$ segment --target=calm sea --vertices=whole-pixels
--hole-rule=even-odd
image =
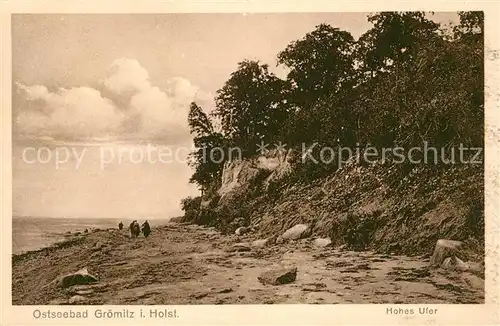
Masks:
[[[68,232],[84,231],[85,229],[98,228],[104,229],[113,227],[117,229],[119,221],[123,221],[126,228],[131,221],[122,219],[108,218],[50,218],[28,217],[13,217],[12,224],[12,248],[13,254],[17,254],[32,250],[36,250],[48,246],[64,239],[64,235]],[[169,220],[150,220],[153,227],[159,225],[164,224]]]

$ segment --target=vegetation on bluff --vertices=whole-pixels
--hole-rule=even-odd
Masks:
[[[326,24],[319,25],[301,39],[292,42],[282,51],[277,54],[277,62],[290,71],[284,81],[268,71],[268,65],[257,61],[243,60],[216,94],[216,109],[207,115],[196,103],[192,103],[189,122],[197,150],[191,154],[191,164],[195,171],[190,181],[198,185],[207,198],[220,184],[223,167],[231,148],[240,148],[244,158],[252,158],[259,154],[259,143],[275,144],[281,142],[291,149],[300,149],[303,144],[318,144],[317,148],[328,147],[367,148],[422,147],[423,143],[449,154],[460,146],[467,148],[484,148],[484,37],[482,12],[459,12],[460,22],[457,26],[441,26],[431,20],[423,12],[381,12],[367,16],[373,26],[357,40],[348,32]],[[471,196],[474,208],[482,202],[483,164],[452,169],[452,164],[431,157],[431,161],[418,167],[421,174],[419,189],[429,188],[424,183],[439,180],[446,174],[446,180],[459,180],[465,173],[479,184],[479,191]],[[294,164],[292,173],[286,178],[268,188],[268,200],[294,185],[309,185],[317,180],[331,177],[339,168],[339,164],[307,162]],[[389,184],[398,184],[414,173],[415,164],[406,162],[391,166]],[[202,200],[198,198],[188,198],[182,201],[187,220],[193,220],[193,210]],[[208,159],[207,154],[214,148],[220,148],[218,160]],[[483,224],[482,209],[474,217],[479,225]],[[203,221],[209,224],[216,217],[204,216]],[[247,209],[240,205],[241,212]]]

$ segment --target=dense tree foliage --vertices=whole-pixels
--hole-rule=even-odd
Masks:
[[[419,50],[419,47],[423,42],[431,40],[437,36],[438,25],[425,17],[424,13],[418,12],[383,12],[368,16],[368,21],[374,25],[372,29],[363,34],[358,41],[357,55],[363,71],[369,72],[372,77],[378,72],[385,71],[390,71],[414,57]]]
[[[399,146],[407,148],[421,145],[424,141],[431,145],[448,149],[454,146],[483,147],[484,85],[484,49],[483,12],[459,12],[460,23],[450,31],[446,31],[421,12],[382,12],[367,17],[374,26],[356,40],[347,32],[325,24],[319,25],[302,39],[292,42],[277,55],[277,62],[288,67],[290,72],[284,81],[268,71],[268,66],[259,62],[244,60],[217,93],[215,110],[209,118],[194,102],[189,117],[189,122],[197,150],[192,154],[195,170],[192,181],[204,188],[221,176],[222,164],[206,160],[205,148],[222,147],[226,151],[233,147],[241,148],[246,157],[256,154],[260,142],[270,143],[280,141],[298,149],[300,144],[316,142],[327,145],[392,147]],[[337,167],[336,166],[300,166],[309,179],[331,172]],[[222,130],[215,131],[211,121],[219,121]]]
[[[262,141],[269,142],[273,137],[275,132],[284,120],[286,111],[282,103],[284,99],[285,83],[273,74],[268,72],[268,65],[262,65],[258,62],[245,60],[239,63],[237,69],[221,89],[217,91],[216,102],[216,109],[212,116],[221,120],[222,132],[232,146],[237,146],[243,149],[245,155],[251,155],[255,153],[256,145]]]
[[[290,94],[290,100],[302,107],[306,107],[311,105],[321,98],[329,94],[335,94],[340,92],[348,86],[348,82],[353,80],[354,68],[354,59],[352,54],[355,42],[350,33],[338,29],[325,24],[317,25],[315,30],[307,34],[303,39],[290,43],[285,50],[278,54],[278,64],[283,64],[290,68],[288,79],[293,87]]]
[[[195,183],[201,188],[202,192],[206,191],[213,181],[220,177],[224,161],[224,153],[219,150],[213,150],[226,148],[226,142],[222,134],[214,131],[213,125],[206,113],[194,102],[191,104],[188,116],[188,122],[191,134],[194,136],[193,140],[196,150],[190,154],[190,166],[194,168],[196,172],[190,177],[190,182]]]

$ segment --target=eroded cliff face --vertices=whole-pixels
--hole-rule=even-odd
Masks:
[[[469,167],[455,167],[430,176],[424,168],[415,168],[406,178],[398,179],[394,174],[391,165],[378,164],[367,167],[349,166],[329,176],[307,185],[293,186],[285,189],[274,202],[258,201],[250,218],[252,224],[262,238],[278,234],[298,224],[310,224],[312,237],[329,237],[335,245],[349,244],[353,249],[361,250],[370,249],[387,253],[420,254],[427,254],[431,253],[436,241],[442,238],[469,242],[480,251],[484,251],[484,222],[482,173]]]
[[[400,176],[395,165],[381,162],[360,167],[353,161],[330,175],[307,184],[286,184],[287,177],[292,170],[292,151],[282,152],[271,152],[251,160],[235,161],[226,164],[222,175],[221,186],[212,194],[204,198],[200,212],[204,224],[214,225],[224,233],[232,233],[240,226],[249,226],[255,234],[263,238],[280,236],[286,230],[298,224],[310,225],[312,237],[329,237],[335,245],[350,244],[360,250],[369,249],[392,253],[419,254],[431,252],[437,240],[442,238],[474,242],[480,247],[484,240],[483,171],[477,166],[450,166],[437,171],[424,166],[415,166],[410,172]],[[269,186],[278,181],[279,187]]]
[[[271,183],[280,180],[288,175],[291,171],[292,151],[281,151],[273,150],[252,159],[238,160],[227,162],[224,166],[219,186],[213,190],[204,195],[201,201],[199,216],[197,222],[215,226],[224,233],[233,233],[238,227],[245,226],[249,226],[251,223],[250,219],[251,209],[250,203],[256,198],[261,196],[266,193]]]
[[[252,185],[262,187],[265,192],[271,182],[280,180],[288,175],[291,171],[292,150],[282,151],[274,150],[250,160],[236,160],[231,162],[227,162],[224,167],[221,180],[221,185],[217,192],[222,201],[235,195],[240,195],[250,190]]]

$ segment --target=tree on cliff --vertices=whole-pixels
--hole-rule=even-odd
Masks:
[[[460,24],[450,31],[444,31],[423,12],[382,12],[367,16],[373,26],[356,41],[349,33],[325,24],[319,25],[301,39],[292,42],[277,55],[278,62],[291,69],[285,82],[268,71],[268,66],[257,61],[244,60],[217,93],[215,111],[210,117],[221,123],[220,133],[215,132],[209,123],[210,119],[197,108],[193,107],[190,124],[196,134],[195,143],[200,150],[203,144],[213,146],[238,146],[246,157],[254,155],[257,143],[281,141],[292,147],[300,147],[302,143],[316,142],[329,146],[341,145],[353,148],[356,144],[376,146],[380,148],[399,146],[408,148],[421,145],[425,141],[434,146],[447,149],[460,143],[471,147],[483,145],[484,84],[483,61],[484,36],[483,27],[484,16],[482,12],[460,12]],[[201,163],[202,151],[194,153],[197,169],[193,177],[198,183],[207,185],[211,177],[220,175],[221,165],[205,165]],[[330,165],[327,170],[316,165],[303,168],[319,170],[320,174],[308,174],[317,177],[324,173],[330,173],[336,166]]]
[[[191,134],[195,137],[193,139],[195,150],[190,155],[189,165],[195,170],[189,181],[198,184],[203,193],[214,181],[219,178],[223,168],[224,150],[227,148],[225,140],[221,133],[215,132],[212,122],[207,114],[203,112],[202,108],[194,102],[190,106],[190,110],[188,116],[188,122]]]
[[[482,144],[483,86],[483,44],[470,42],[471,37],[464,37],[463,33],[473,30],[480,31],[477,15],[465,14],[461,16],[461,24],[455,28],[455,35],[450,39],[439,36],[437,24],[426,19],[423,13],[383,13],[372,16],[368,19],[374,23],[374,27],[361,36],[359,42],[362,56],[357,58],[362,62],[361,71],[370,71],[370,76],[364,78],[352,93],[351,112],[360,125],[356,130],[358,142],[383,147],[402,146],[408,148],[421,145],[424,140],[433,145],[449,147],[460,142],[471,146]]]
[[[268,65],[261,64],[257,61],[244,60],[238,63],[238,68],[220,90],[217,91],[216,106],[213,116],[220,120],[223,136],[230,141],[230,146],[235,146],[241,148],[244,155],[249,156],[255,154],[256,148],[261,141],[268,142],[272,139],[278,128],[286,118],[287,112],[283,104],[285,84],[286,83],[268,71]]]
[[[193,134],[197,137],[208,135],[214,132],[214,128],[212,122],[209,118],[207,114],[203,110],[203,109],[194,102],[191,102],[190,109],[188,115],[188,126],[189,124],[191,134]]]
[[[279,79],[268,71],[267,65],[247,60],[240,62],[237,69],[217,93],[215,113],[207,117],[199,107],[194,106],[190,115],[190,124],[198,151],[193,154],[196,170],[191,179],[205,189],[220,182],[222,165],[203,162],[204,153],[201,149],[208,143],[208,148],[237,146],[244,150],[247,157],[255,154],[255,145],[262,141],[269,143],[280,140],[301,153],[303,143],[319,143],[313,157],[318,158],[318,152],[325,147],[347,146],[353,151],[357,145],[376,147],[380,154],[384,149],[409,148],[422,149],[424,142],[440,151],[449,151],[462,145],[466,148],[483,147],[484,127],[484,17],[482,12],[459,12],[460,23],[451,29],[445,30],[421,12],[382,12],[367,17],[373,26],[356,41],[349,33],[325,24],[319,25],[302,39],[292,42],[278,54],[278,62],[291,69],[286,81]],[[307,183],[335,172],[338,166],[335,159],[329,163],[299,163],[292,166],[292,174],[271,184],[267,194],[281,195],[281,190],[296,182]],[[436,185],[427,184],[429,174],[447,181],[452,174],[459,181],[464,176],[442,161],[441,164],[422,164],[417,176],[422,183],[419,191],[426,193]],[[383,181],[391,187],[415,187],[417,183],[408,183],[415,165],[405,160],[405,164],[396,164],[389,167]],[[481,235],[484,217],[478,208],[472,214],[471,223],[479,225],[474,232]],[[467,176],[482,182],[482,166],[469,165]],[[224,215],[224,221],[241,216],[241,212],[256,208],[241,203],[234,213]],[[183,209],[199,209],[199,199],[185,201]],[[220,214],[206,214],[202,223],[220,219]],[[219,133],[215,132],[210,118],[218,119],[222,127]],[[483,206],[478,199],[482,195],[478,190],[470,200]]]
[[[318,142],[324,145],[336,145],[338,140],[346,141],[351,144],[353,140],[349,126],[348,97],[355,82],[355,63],[353,54],[355,49],[355,41],[351,34],[326,24],[320,24],[311,32],[306,34],[304,38],[292,42],[282,51],[277,54],[277,62],[286,66],[291,70],[287,77],[290,87],[287,100],[293,105],[290,116],[280,133],[284,141],[291,146],[300,146],[300,144]]]
[[[289,82],[293,85],[290,96],[292,101],[302,108],[308,108],[315,102],[326,95],[342,92],[345,88],[349,86],[349,81],[353,78],[354,62],[352,54],[355,42],[351,34],[326,24],[320,24],[311,32],[306,34],[304,38],[300,40],[291,42],[286,48],[277,55],[278,63],[286,65],[290,70],[288,77]]]
[[[419,50],[420,45],[424,42],[429,41],[438,36],[437,32],[439,27],[438,24],[426,18],[425,13],[421,12],[382,12],[368,16],[368,21],[375,25],[360,37],[357,43],[357,59],[360,65],[360,70],[364,72],[369,72],[372,77],[377,73],[392,71],[405,62],[413,58]]]
[[[455,34],[459,37],[472,39],[479,42],[483,41],[484,33],[484,12],[480,11],[471,11],[469,12],[459,12],[460,21],[459,25],[454,28]]]

